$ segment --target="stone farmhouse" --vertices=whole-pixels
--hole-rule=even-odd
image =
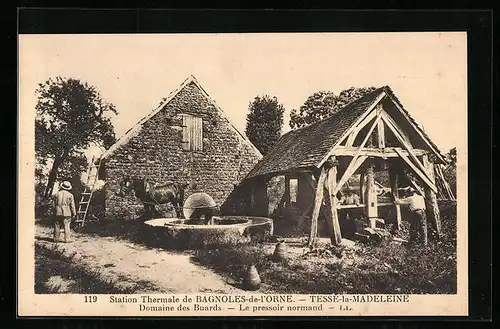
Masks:
[[[106,181],[104,201],[106,218],[130,219],[139,217],[144,210],[140,201],[132,195],[119,198],[120,181],[127,175],[138,177],[145,177],[154,184],[169,182],[192,182],[186,191],[185,198],[195,192],[205,192],[212,196],[218,205],[222,205],[233,190],[263,156],[256,148],[230,121],[223,111],[210,97],[194,76],[190,76],[180,86],[161,102],[159,106],[135,125],[102,155],[98,177]],[[156,207],[161,211],[161,207]]]

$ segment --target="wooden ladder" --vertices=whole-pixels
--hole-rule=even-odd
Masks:
[[[77,218],[75,221],[76,225],[83,227],[85,223],[91,200],[97,180],[99,170],[101,161],[100,160],[96,167],[95,161],[97,160],[95,156],[93,156],[87,170],[87,177],[85,187],[80,200],[78,207],[77,214]]]

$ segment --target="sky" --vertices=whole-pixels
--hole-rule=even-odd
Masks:
[[[389,85],[401,102],[443,152],[448,152],[466,134],[467,90],[467,54],[466,33],[458,32],[437,33],[317,33],[237,34],[65,35],[19,35],[19,94],[21,114],[33,117],[37,99],[34,92],[39,83],[56,76],[77,78],[97,87],[104,99],[114,104],[120,113],[112,119],[117,138],[158,106],[162,98],[178,87],[188,77],[193,74],[203,87],[225,112],[237,128],[244,132],[249,103],[255,96],[267,94],[277,97],[286,109],[283,132],[289,131],[289,114],[292,109],[299,108],[310,95],[319,90],[330,90],[337,94],[350,87],[382,86]]]

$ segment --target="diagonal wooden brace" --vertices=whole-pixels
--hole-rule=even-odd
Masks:
[[[352,159],[339,182],[331,192],[332,195],[336,195],[337,192],[342,188],[345,183],[352,175],[359,166],[366,160],[367,156],[363,156],[359,157],[359,155],[378,123],[381,119],[382,112],[379,112],[377,116],[360,146],[358,148]]]
[[[437,193],[437,188],[433,182],[418,168],[415,166],[409,158],[396,148],[395,150],[399,155],[408,165],[412,170],[416,174],[418,175],[420,179],[436,193]]]
[[[430,180],[430,178],[427,173],[425,166],[423,164],[418,158],[413,150],[413,149],[406,141],[396,127],[396,123],[385,113],[381,114],[383,120],[389,128],[394,134],[398,140],[404,147],[410,156],[410,157],[419,168],[426,177]]]

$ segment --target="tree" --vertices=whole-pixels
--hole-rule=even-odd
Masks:
[[[456,148],[457,147],[453,147],[453,148],[449,150],[449,152],[445,155],[446,159],[449,163],[450,166],[456,168],[457,157]]]
[[[48,80],[44,83],[40,83],[36,93],[38,100],[36,107],[35,132],[35,150],[38,162],[45,165],[50,158],[52,163],[43,197],[47,198],[52,192],[59,170],[67,161],[92,144],[96,144],[107,148],[113,144],[116,140],[113,126],[109,116],[117,113],[114,105],[103,100],[95,87],[77,79],[56,77]]]
[[[304,104],[300,107],[298,111],[295,109],[292,110],[290,116],[290,127],[293,129],[304,127],[318,121],[322,120],[331,115],[349,103],[358,99],[368,93],[376,89],[375,87],[364,87],[360,88],[352,87],[342,91],[338,96],[330,91],[320,91],[315,93],[308,97]]]
[[[246,134],[250,140],[262,154],[266,154],[276,143],[280,137],[283,124],[283,119],[284,109],[283,105],[279,103],[277,98],[267,95],[261,97],[257,96],[249,105],[249,112],[247,115]]]
[[[332,91],[319,91],[308,97],[304,104],[300,108],[298,114],[295,109],[292,110],[290,116],[290,127],[293,129],[302,127],[323,119],[332,114],[336,106],[338,98]]]
[[[452,191],[454,196],[456,196],[456,163],[457,159],[456,148],[455,146],[454,148],[450,149],[448,153],[445,154],[445,158],[448,162],[443,171],[443,174],[446,180],[450,186],[450,188]]]
[[[348,104],[354,101],[375,90],[377,89],[374,87],[351,87],[345,90],[344,90],[339,94],[337,102],[337,109],[341,109],[342,108]]]

